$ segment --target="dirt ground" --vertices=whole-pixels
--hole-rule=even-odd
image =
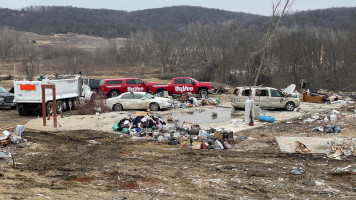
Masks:
[[[342,132],[338,134],[328,134],[312,131],[317,124],[322,126],[323,122],[304,122],[307,116],[302,119],[295,118],[277,123],[269,124],[253,129],[236,132],[235,135],[241,135],[253,138],[236,144],[232,150],[182,150],[180,146],[163,144],[155,141],[133,141],[130,137],[112,133],[90,130],[79,130],[46,132],[28,130],[23,134],[27,142],[20,145],[13,145],[2,148],[3,151],[15,153],[15,170],[10,159],[0,162],[0,199],[354,199],[356,183],[354,168],[356,170],[355,157],[345,158],[341,161],[326,158],[322,154],[306,155],[281,153],[275,141],[275,136],[355,137],[355,118],[347,117],[355,114],[353,105],[346,105],[339,109],[345,117],[336,122],[342,125]],[[19,117],[15,110],[1,110],[1,124],[6,123],[12,124],[26,122],[28,118]],[[290,173],[294,167],[303,168],[306,172],[300,176]],[[352,165],[350,171],[334,170]],[[98,143],[90,143],[89,140],[94,140]],[[311,114],[323,113],[322,110]]]

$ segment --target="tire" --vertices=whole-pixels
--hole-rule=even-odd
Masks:
[[[47,116],[48,114],[52,115],[53,113],[53,102],[47,102],[46,107],[46,112]]]
[[[70,100],[68,102],[68,108],[69,110],[73,110],[73,102],[74,101]]]
[[[59,100],[56,102],[56,110],[57,114],[61,114],[59,113],[63,112],[63,102]]]
[[[116,111],[123,111],[123,108],[121,104],[116,104],[113,106],[113,110]]]
[[[18,106],[17,104],[17,109],[18,113],[22,116],[26,116],[30,114],[29,113],[25,106],[23,104],[19,104]]]
[[[63,111],[69,110],[68,109],[68,101],[64,100],[63,103]]]
[[[117,90],[112,90],[111,92],[110,90],[109,97],[110,98],[119,96],[119,91]]]
[[[292,102],[287,102],[285,105],[285,110],[288,111],[293,111],[295,107],[295,104]]]
[[[203,94],[206,98],[208,95],[208,90],[206,89],[200,89],[199,92],[199,96],[202,97],[203,97]]]
[[[154,102],[155,103],[151,103],[149,106],[150,110],[155,111],[161,110],[160,109],[160,108],[159,104]]]
[[[79,99],[72,99],[68,101],[68,107],[72,109],[70,110],[74,110],[77,109],[79,105],[78,100]]]

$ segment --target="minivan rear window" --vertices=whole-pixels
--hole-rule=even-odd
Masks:
[[[249,89],[244,90],[242,92],[242,96],[250,96],[251,92],[251,90]]]
[[[108,85],[121,84],[122,84],[122,80],[109,80],[111,81],[107,81],[106,84]]]

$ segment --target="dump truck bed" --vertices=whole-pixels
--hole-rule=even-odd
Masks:
[[[59,79],[53,80],[45,79],[41,81],[14,81],[14,89],[15,97],[14,102],[19,103],[42,103],[42,92],[41,85],[46,84],[51,84],[55,85],[56,89],[56,98],[57,100],[69,98],[80,97],[82,93],[82,84],[79,82],[82,81],[81,76],[75,76],[75,78],[65,79]],[[45,97],[46,102],[53,100],[52,90],[46,88],[46,99]]]

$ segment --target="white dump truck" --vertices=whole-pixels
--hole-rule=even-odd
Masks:
[[[42,90],[41,85],[47,84],[55,85],[56,95],[56,109],[58,114],[62,111],[69,110],[69,108],[74,109],[78,106],[79,98],[82,97],[86,98],[86,100],[90,100],[92,93],[89,86],[83,84],[83,77],[80,75],[66,75],[62,76],[59,76],[54,79],[44,79],[40,81],[14,81],[14,96],[15,94],[14,102],[16,102],[17,109],[20,115],[24,116],[31,113],[35,113],[42,114]],[[52,89],[46,89],[45,93],[46,109],[46,113],[53,114],[53,98]]]

